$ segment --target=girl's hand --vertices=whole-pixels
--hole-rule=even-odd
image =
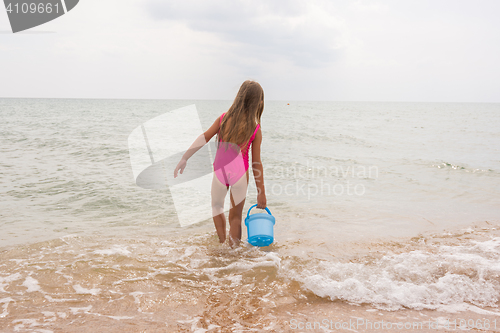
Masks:
[[[257,197],[257,208],[264,209],[268,206],[267,205],[266,197],[265,193],[259,193]]]
[[[175,179],[178,175],[179,170],[181,175],[182,174],[186,166],[187,162],[187,160],[183,159],[182,158],[176,167],[175,166],[174,173],[174,177]]]

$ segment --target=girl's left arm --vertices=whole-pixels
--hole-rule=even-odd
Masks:
[[[178,172],[182,174],[186,166],[188,159],[195,153],[200,149],[216,135],[220,128],[220,117],[218,117],[208,130],[199,136],[185,153],[178,164],[174,170],[174,178],[178,177]]]
[[[252,169],[256,184],[257,190],[257,207],[264,210],[267,206],[267,201],[265,191],[264,180],[263,167],[260,155],[261,151],[262,133],[260,127],[252,143]]]

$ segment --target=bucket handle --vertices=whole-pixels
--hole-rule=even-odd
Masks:
[[[254,204],[254,205],[249,208],[251,209],[249,209],[247,214],[247,218],[249,218],[250,211],[255,207],[258,205],[256,204]],[[272,217],[272,215],[269,209],[266,207],[265,209]]]

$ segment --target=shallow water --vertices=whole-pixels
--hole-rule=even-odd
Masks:
[[[263,158],[268,204],[276,218],[274,245],[259,250],[244,243],[236,250],[218,244],[211,220],[180,228],[169,190],[145,190],[134,184],[126,140],[132,130],[154,116],[195,103],[204,129],[231,104],[225,101],[60,100],[40,99],[0,99],[0,113],[4,122],[0,132],[0,209],[0,326],[12,331],[94,331],[98,326],[111,331],[288,331],[293,318],[348,318],[351,312],[356,316],[401,316],[456,317],[462,314],[495,318],[498,312],[500,289],[500,153],[500,104],[296,102],[267,102],[263,118]],[[245,208],[256,202],[255,188],[250,187]]]
[[[297,253],[300,243],[277,243],[263,250],[248,246],[232,249],[219,244],[214,234],[192,236],[184,240],[173,241],[152,237],[148,239],[71,236],[2,251],[0,286],[2,311],[0,315],[0,325],[11,331],[78,331],[92,331],[99,327],[114,331],[216,331],[230,332],[263,331],[293,331],[293,320],[332,319],[347,311],[352,316],[368,320],[366,311],[371,309],[398,321],[396,313],[411,310],[440,311],[443,318],[450,318],[457,312],[466,317],[477,316],[493,320],[499,316],[500,268],[500,226],[485,225],[463,230],[386,242],[350,243],[329,258],[315,258],[313,254]]]

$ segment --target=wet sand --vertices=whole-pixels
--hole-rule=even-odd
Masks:
[[[316,249],[306,243],[276,244],[270,248],[258,249],[243,245],[235,250],[217,244],[216,236],[211,233],[194,236],[183,242],[172,242],[159,239],[113,239],[94,237],[70,236],[29,245],[5,248],[0,251],[0,326],[3,332],[202,332],[383,332],[393,331],[430,332],[462,331],[466,328],[472,331],[493,332],[500,331],[500,316],[498,295],[488,294],[499,281],[493,267],[490,273],[487,266],[443,266],[423,276],[424,282],[402,274],[395,280],[379,288],[375,295],[363,294],[363,290],[381,283],[384,272],[378,273],[377,268],[399,270],[410,264],[416,254],[425,254],[428,261],[438,257],[444,249],[461,258],[463,249],[483,249],[481,260],[495,260],[500,227],[484,221],[469,228],[407,238],[353,243],[341,250],[319,244]],[[454,274],[474,283],[435,291],[445,293],[443,298],[425,299],[420,308],[416,301],[395,293],[385,293],[385,289],[404,282],[412,282],[411,288],[434,290],[425,280],[434,280]],[[319,270],[314,271],[315,263],[313,255],[330,264],[335,257],[343,274],[349,274],[351,265],[358,265],[378,278],[357,276],[354,284],[346,284],[341,294],[334,294],[335,290],[331,285],[336,278]],[[421,269],[428,270],[429,263],[422,260]],[[323,260],[329,250],[332,258]],[[466,295],[468,288],[477,288]],[[300,257],[293,255],[300,249]],[[362,297],[372,300],[367,304]]]

